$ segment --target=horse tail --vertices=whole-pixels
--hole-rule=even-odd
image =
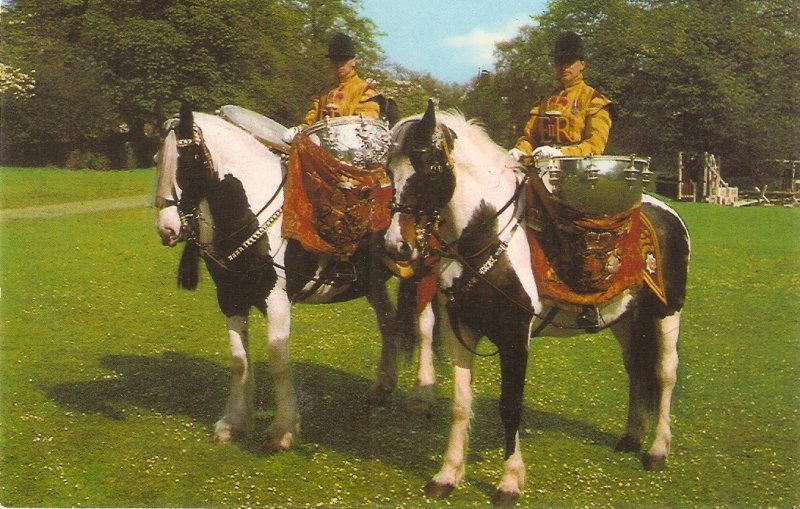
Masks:
[[[186,242],[179,264],[177,275],[177,282],[178,288],[180,288],[192,291],[196,289],[198,285],[199,273],[199,269],[200,247],[193,243]]]
[[[647,295],[640,303],[634,312],[630,351],[632,369],[629,373],[632,383],[636,385],[639,402],[648,413],[655,413],[660,405],[661,388],[658,376],[660,349],[660,332],[658,328],[659,318],[663,311],[655,296]]]

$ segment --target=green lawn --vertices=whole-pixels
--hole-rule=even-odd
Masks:
[[[44,205],[147,194],[153,195],[155,187],[154,173],[150,170],[134,170],[107,172],[99,172],[88,170],[69,170],[34,168],[16,168],[0,167],[0,209],[5,209]]]
[[[411,365],[403,367],[400,391],[387,408],[368,408],[365,397],[380,349],[375,324],[364,299],[336,306],[295,306],[290,350],[303,420],[301,440],[288,454],[266,455],[258,448],[274,408],[261,317],[252,313],[252,356],[256,366],[257,434],[233,445],[217,446],[210,442],[213,425],[223,410],[228,381],[228,341],[209,278],[204,274],[197,292],[177,291],[174,277],[180,250],[161,247],[153,226],[154,209],[139,207],[43,219],[14,219],[1,222],[0,342],[0,503],[5,506],[118,507],[485,507],[501,472],[502,431],[497,410],[499,371],[496,358],[476,360],[475,411],[466,481],[446,502],[427,502],[420,489],[439,468],[449,426],[449,368],[446,358],[437,359],[441,395],[430,418],[407,416],[401,401],[414,379]],[[532,341],[521,438],[528,479],[520,507],[797,507],[800,503],[800,259],[800,209],[727,207],[674,203],[692,231],[692,263],[681,337],[679,381],[673,404],[673,447],[667,470],[656,474],[642,471],[638,456],[612,452],[624,424],[626,384],[617,346],[609,334]],[[0,169],[1,209],[153,193],[153,170],[101,173],[40,169]]]

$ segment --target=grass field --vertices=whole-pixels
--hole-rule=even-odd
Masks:
[[[413,382],[412,366],[403,367],[400,390],[387,408],[368,408],[365,397],[378,355],[378,335],[365,300],[332,306],[295,306],[290,349],[303,420],[301,442],[289,453],[267,456],[259,448],[274,405],[260,315],[252,313],[252,354],[256,366],[257,434],[233,445],[217,446],[209,442],[214,422],[221,416],[228,384],[228,342],[210,281],[205,274],[196,293],[176,291],[174,277],[180,250],[161,247],[153,226],[154,209],[142,207],[1,222],[0,342],[0,502],[3,506],[128,507],[485,507],[500,473],[502,432],[497,411],[499,372],[496,358],[476,360],[475,411],[466,482],[445,502],[426,501],[420,488],[439,468],[449,426],[449,368],[446,356],[438,359],[440,397],[430,418],[407,416],[401,399]],[[693,256],[681,337],[679,381],[673,404],[673,450],[665,472],[643,472],[638,456],[612,452],[625,420],[626,384],[617,346],[608,332],[569,339],[532,340],[521,437],[528,481],[519,507],[798,507],[800,492],[800,209],[732,208],[674,202],[692,232]],[[153,170],[107,173],[0,169],[0,210],[153,193]]]

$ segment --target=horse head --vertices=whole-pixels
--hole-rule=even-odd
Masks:
[[[434,102],[429,100],[427,110],[421,118],[410,118],[396,125],[392,132],[393,145],[388,158],[387,169],[394,183],[394,195],[391,207],[393,217],[385,238],[387,251],[390,257],[399,262],[416,262],[423,258],[429,246],[430,237],[438,228],[439,212],[452,198],[456,179],[451,155],[456,137],[455,133],[446,126],[437,122]]]
[[[157,229],[164,245],[174,246],[187,235],[185,219],[194,216],[200,201],[204,198],[208,182],[215,176],[210,156],[204,144],[201,130],[194,124],[194,115],[188,103],[184,102],[181,107],[179,121],[171,123],[157,158],[158,183],[156,204],[159,209],[157,221]]]
[[[155,204],[158,211],[156,221],[156,229],[164,246],[175,247],[181,239],[181,222],[177,207],[180,197],[180,190],[177,185],[176,177],[177,173],[177,138],[174,130],[170,127],[162,143],[156,158],[157,179]]]

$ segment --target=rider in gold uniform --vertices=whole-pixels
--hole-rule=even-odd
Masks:
[[[587,62],[582,38],[574,32],[565,32],[556,41],[553,55],[555,75],[561,84],[550,96],[539,101],[530,111],[530,118],[526,124],[522,135],[509,152],[517,161],[531,155],[535,160],[543,158],[602,155],[607,143],[611,126],[613,103],[584,82],[583,75]],[[599,313],[596,307],[586,306],[576,319],[578,325],[594,331],[599,326]]]
[[[566,32],[557,39],[553,55],[555,74],[561,85],[550,96],[541,100],[530,112],[530,118],[511,153],[518,159],[524,156],[545,157],[601,155],[604,151],[608,138],[612,120],[610,110],[612,102],[584,82],[583,75],[587,62],[582,39],[574,32]]]
[[[353,40],[345,34],[338,33],[330,40],[327,56],[332,70],[338,84],[328,91],[321,94],[312,101],[312,106],[299,125],[289,129],[283,137],[284,142],[290,143],[298,132],[304,128],[326,118],[363,115],[365,118],[376,119],[380,117],[380,104],[381,94],[369,83],[358,76],[355,70],[357,63],[355,56],[355,48]]]

